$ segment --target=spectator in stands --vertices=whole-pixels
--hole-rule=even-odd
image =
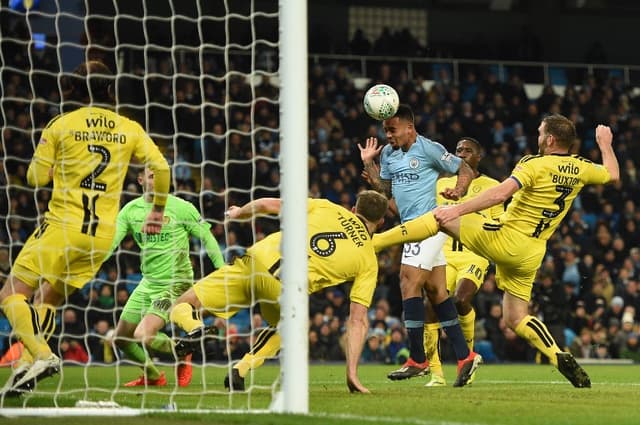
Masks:
[[[363,362],[370,363],[388,363],[388,355],[384,347],[384,340],[385,336],[384,332],[378,329],[374,329],[369,332],[363,351],[361,359]]]
[[[640,350],[639,335],[634,332],[629,334],[628,334],[625,347],[621,351],[620,358],[632,359],[634,363],[640,363]]]

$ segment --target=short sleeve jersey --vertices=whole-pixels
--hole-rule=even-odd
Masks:
[[[369,308],[377,282],[378,265],[371,238],[364,223],[352,212],[327,200],[309,199],[307,204],[308,214],[308,257],[309,293],[314,293],[324,288],[333,286],[346,282],[353,282],[349,300]],[[281,232],[277,232],[256,243],[247,250],[247,254],[253,256],[275,276],[279,278],[281,257],[280,252]]]
[[[462,160],[449,152],[440,144],[422,136],[418,135],[417,139],[405,153],[402,149],[393,149],[390,145],[386,145],[381,152],[380,165],[380,178],[386,180],[391,180],[392,195],[396,202],[399,212],[401,222],[405,222],[433,210],[436,206],[436,182],[440,174],[456,174],[460,166]]]
[[[552,154],[550,155],[529,155],[522,158],[515,167],[510,177],[516,181],[520,188],[514,195],[501,221],[505,227],[546,241],[556,229],[569,210],[573,201],[585,184],[603,184],[610,181],[610,174],[604,166],[592,162],[577,155],[566,155]]]
[[[154,162],[158,163],[164,161],[161,153],[156,145],[139,124],[110,110],[98,107],[82,107],[72,112],[63,114],[52,119],[43,131],[41,138],[34,154],[34,160],[53,168],[53,190],[46,219],[51,223],[71,228],[90,235],[111,238],[115,231],[116,216],[119,210],[122,187],[132,155],[142,163]]]
[[[147,280],[154,283],[193,280],[193,272],[189,248],[190,236],[198,236],[204,231],[209,231],[210,226],[201,216],[197,209],[191,203],[169,194],[165,208],[163,225],[159,234],[146,234],[141,230],[147,216],[151,210],[153,204],[145,201],[143,197],[136,198],[125,205],[118,215],[117,220],[117,232],[113,243],[112,250],[116,248],[125,235],[130,233],[141,250],[141,271]]]
[[[437,201],[438,205],[452,205],[464,202],[476,196],[482,192],[492,187],[499,185],[498,181],[485,175],[480,175],[472,180],[465,195],[457,201],[448,200],[439,194],[447,188],[455,187],[457,180],[457,176],[449,177],[444,177],[438,180],[437,185]],[[488,218],[496,219],[505,212],[503,204],[498,204],[480,212]],[[457,246],[459,251],[459,245],[454,238],[449,237],[443,248],[445,252],[452,251],[454,246]]]

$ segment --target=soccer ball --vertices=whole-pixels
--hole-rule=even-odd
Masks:
[[[399,98],[398,94],[394,88],[388,85],[382,84],[377,84],[368,89],[364,97],[364,108],[367,114],[374,119],[380,121],[393,117],[397,111],[399,104]]]

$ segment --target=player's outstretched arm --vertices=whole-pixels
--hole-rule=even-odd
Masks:
[[[281,198],[261,198],[250,202],[240,207],[236,206],[231,206],[225,213],[225,217],[231,219],[240,219],[249,218],[259,214],[279,214],[281,206]]]
[[[519,189],[519,185],[514,178],[508,178],[498,185],[486,190],[475,197],[465,202],[453,206],[439,207],[434,210],[434,215],[440,225],[442,226],[459,217],[466,214],[480,211],[505,202],[508,199]]]
[[[612,147],[613,136],[610,127],[603,125],[597,125],[595,134],[597,143],[601,152],[603,164],[611,176],[611,183],[620,180],[619,164]]]
[[[367,308],[360,304],[352,301],[350,304],[350,314],[347,323],[346,361],[347,363],[347,384],[350,392],[370,393],[370,391],[360,383],[357,373],[357,369],[368,329]]]
[[[447,188],[440,194],[446,199],[457,201],[465,195],[471,182],[474,178],[475,174],[472,168],[464,161],[462,161],[458,170],[457,177],[458,175],[457,182],[455,188]]]

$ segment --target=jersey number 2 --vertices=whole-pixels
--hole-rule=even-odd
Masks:
[[[105,192],[107,188],[106,183],[96,181],[97,177],[105,171],[111,159],[111,155],[109,150],[103,146],[95,145],[87,145],[88,152],[95,153],[101,155],[101,161],[92,172],[82,179],[80,183],[81,188]],[[97,194],[91,197],[84,193],[82,195],[82,201],[84,212],[83,222],[81,232],[94,237],[99,223],[99,218],[96,214],[96,205],[99,195]]]
[[[101,161],[92,172],[82,179],[80,183],[80,187],[93,190],[101,191],[105,192],[108,186],[104,183],[96,181],[97,177],[104,172],[110,161],[111,157],[110,151],[103,146],[95,145],[87,145],[87,149],[92,153],[98,153],[101,157]]]

